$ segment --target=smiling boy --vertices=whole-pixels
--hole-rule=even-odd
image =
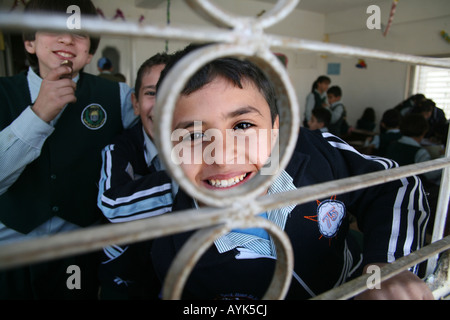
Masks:
[[[300,205],[275,209],[260,214],[284,230],[290,238],[294,252],[294,271],[287,299],[309,298],[343,283],[357,274],[358,267],[388,263],[421,247],[429,211],[419,178],[411,177],[397,181]],[[202,163],[181,163],[182,168],[192,184],[219,192],[226,188],[235,188],[251,180],[270,155],[270,147],[279,125],[274,89],[263,73],[253,63],[232,58],[223,58],[212,61],[203,67],[188,81],[175,106],[172,130],[188,130],[184,139],[174,141],[174,148],[181,143],[203,152]],[[233,230],[215,241],[213,246],[202,256],[187,281],[182,298],[199,299],[228,299],[232,298],[257,299],[262,297],[272,278],[276,257],[275,245],[269,235],[262,229]],[[288,166],[282,170],[266,192],[272,194],[295,189],[304,186],[394,167],[395,163],[386,159],[362,155],[334,135],[301,129],[296,148]],[[426,285],[412,272],[407,271],[383,284],[381,290],[371,290],[365,298],[433,298]],[[154,240],[151,251],[153,263],[158,277],[163,280],[176,254],[194,232],[187,232]],[[260,159],[255,159],[255,146],[238,147],[228,141],[228,136],[251,135],[261,130],[271,133],[256,142],[268,152]],[[213,143],[207,134],[208,130],[215,130],[223,135],[222,160],[211,163],[204,155],[204,150]],[[357,217],[359,227],[364,233],[364,246],[362,260],[357,245],[349,234],[349,211]],[[173,211],[203,206],[180,189],[173,205]],[[192,48],[177,54],[162,73],[160,83],[172,66]],[[239,155],[244,155],[245,163],[235,161]]]
[[[169,55],[165,53],[158,53],[145,61],[138,69],[135,86],[135,93],[131,94],[135,114],[139,116],[140,121],[131,128],[126,130],[101,152],[103,160],[99,184],[98,205],[107,219],[113,223],[117,223],[141,219],[159,215],[170,212],[172,206],[174,189],[170,178],[165,172],[158,160],[158,151],[153,142],[154,129],[153,117],[156,94],[156,86],[161,72],[169,59]],[[99,269],[99,273],[102,289],[100,299],[156,299],[159,293],[160,285],[151,272],[151,264],[149,260],[149,254],[145,251],[152,242],[144,242],[121,246],[115,245],[104,247],[104,255]]]
[[[194,94],[182,96],[178,101],[174,115],[173,130],[182,129],[187,130],[188,136],[181,143],[191,145],[194,149],[196,144],[206,145],[204,141],[212,141],[208,135],[212,130],[214,138],[223,137],[220,142],[215,144],[214,152],[202,152],[204,161],[198,164],[193,161],[182,162],[182,166],[187,176],[195,185],[211,189],[221,189],[233,187],[244,183],[255,176],[264,164],[270,155],[271,147],[271,133],[276,132],[279,126],[278,116],[272,121],[269,106],[267,102],[252,82],[246,80],[242,81],[242,89],[238,87],[222,76],[218,76]],[[258,142],[246,148],[233,148],[239,139]],[[195,127],[195,120],[201,119],[201,127]],[[209,160],[209,155],[214,155],[214,162]],[[218,152],[222,157],[217,157]],[[212,166],[207,164],[212,162]]]
[[[134,117],[129,96],[130,89],[125,83],[117,84],[83,72],[83,68],[90,63],[100,40],[81,33],[57,33],[38,31],[24,33],[24,46],[31,66],[28,70],[17,75],[0,79],[0,94],[2,105],[0,112],[0,204],[0,243],[13,242],[72,230],[97,224],[103,219],[96,205],[98,174],[101,162],[100,151],[116,135],[133,122]],[[96,299],[98,290],[96,253],[64,259],[8,270],[0,273],[0,297],[4,299],[32,299],[69,298]],[[80,7],[82,20],[87,15],[96,16],[96,9],[90,0],[73,0],[55,1],[33,0],[28,2],[26,12],[34,13],[47,12],[65,14],[70,4]],[[67,285],[67,267],[77,265],[82,271],[81,290],[68,290]]]

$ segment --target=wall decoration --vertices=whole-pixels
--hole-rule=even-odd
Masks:
[[[392,24],[393,20],[396,10],[397,5],[399,0],[394,0],[392,4],[392,5],[389,18],[388,23],[386,27],[383,36],[384,34],[385,38]]]
[[[329,40],[329,34],[325,34],[323,40],[323,42],[327,43],[331,42]],[[321,54],[320,57],[324,59],[326,59],[328,56],[325,54]]]
[[[444,40],[446,40],[449,44],[450,42],[450,37],[448,33],[446,33],[443,29],[440,33],[440,34]]]
[[[169,0],[167,0],[166,18],[167,25],[170,25],[171,20],[170,13],[171,1]],[[165,52],[168,53],[169,49],[169,42],[167,39],[165,42]]]
[[[10,10],[11,11],[13,11],[19,4],[20,2],[23,6],[24,8],[26,5],[26,1],[24,0],[14,0],[14,2]]]
[[[367,67],[367,65],[364,59],[359,59],[357,64],[355,65],[357,68],[366,69]]]
[[[287,67],[288,61],[288,59],[286,55],[281,53],[274,53],[274,55],[278,57],[281,62],[282,62],[285,67]]]
[[[341,64],[339,63],[328,63],[327,70],[327,74],[330,75],[340,75]]]

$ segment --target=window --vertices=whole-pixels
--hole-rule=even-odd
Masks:
[[[439,108],[443,109],[446,115],[446,118],[450,118],[450,69],[444,68],[439,68],[424,66],[417,66],[416,69],[414,82],[413,93],[422,93],[429,99],[433,100]],[[446,60],[450,60],[450,58],[446,58]]]

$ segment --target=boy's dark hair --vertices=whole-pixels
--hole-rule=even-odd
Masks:
[[[432,112],[436,106],[435,102],[433,100],[429,99],[425,99],[418,102],[417,103],[413,108],[411,111],[411,113],[417,113],[428,112]]]
[[[403,135],[410,137],[419,137],[423,135],[428,131],[429,127],[427,120],[420,114],[415,113],[411,113],[404,116],[401,122],[400,126],[400,130]]]
[[[334,86],[330,87],[327,91],[327,94],[331,94],[335,96],[336,97],[341,97],[342,95],[342,91],[340,87],[338,86]]]
[[[80,9],[82,16],[97,16],[97,10],[90,0],[30,0],[27,4],[24,11],[27,13],[50,13],[67,14],[67,8],[72,5],[77,5]],[[99,47],[100,37],[94,37],[90,36],[90,48],[89,53],[93,55]],[[35,33],[39,30],[24,32],[22,36],[24,41],[35,41]],[[27,51],[26,54],[27,58],[31,66],[36,67],[38,66],[38,60],[35,54],[29,54]]]
[[[398,128],[401,122],[401,113],[396,109],[390,109],[384,112],[382,117],[381,122],[384,123],[385,127],[389,129],[390,128]]]
[[[323,108],[314,108],[312,111],[312,115],[316,118],[318,122],[323,122],[325,127],[328,127],[331,120],[331,114],[327,109],[322,107]]]
[[[252,82],[259,90],[269,105],[273,125],[278,112],[275,87],[262,71],[254,64],[248,60],[242,60],[231,57],[226,57],[214,60],[208,63],[198,70],[188,81],[181,93],[183,95],[188,95],[198,90],[219,76],[221,76],[231,81],[236,87],[243,88],[241,81],[245,79]],[[171,68],[181,59],[189,53],[197,49],[206,46],[204,45],[193,44],[188,46],[184,49],[175,53],[171,56],[170,60],[161,74],[157,87],[158,88]]]
[[[137,73],[137,75],[135,83],[135,88],[136,98],[139,99],[138,95],[141,87],[142,85],[142,79],[145,73],[147,72],[154,66],[162,64],[167,64],[169,60],[170,56],[166,53],[158,53],[148,59],[143,63],[141,65]]]

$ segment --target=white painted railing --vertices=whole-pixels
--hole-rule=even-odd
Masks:
[[[264,29],[282,20],[297,6],[299,0],[279,0],[272,10],[257,18],[237,16],[224,11],[208,0],[185,0],[191,7],[216,24],[217,28],[198,28],[194,26],[155,26],[129,22],[118,23],[99,19],[83,19],[83,31],[94,35],[127,36],[200,42],[213,42],[217,44],[201,50],[181,61],[176,76],[169,77],[170,88],[163,85],[156,107],[158,111],[156,121],[159,125],[156,139],[164,162],[170,173],[187,192],[214,207],[195,210],[189,210],[132,222],[99,226],[0,247],[0,269],[26,264],[97,250],[112,244],[122,244],[157,238],[166,235],[199,229],[189,241],[173,263],[163,289],[163,298],[168,299],[178,299],[188,276],[197,261],[214,240],[234,228],[257,227],[265,228],[272,236],[276,245],[278,258],[273,280],[264,298],[271,299],[283,299],[288,289],[293,267],[293,255],[290,241],[284,232],[267,220],[255,217],[259,212],[293,204],[300,204],[429,171],[443,169],[439,199],[431,244],[381,269],[383,281],[424,260],[428,260],[427,281],[436,298],[446,297],[450,292],[450,286],[448,269],[450,237],[443,238],[450,193],[450,151],[447,147],[445,157],[426,162],[300,188],[283,194],[269,195],[256,198],[272,181],[273,175],[259,175],[246,184],[246,189],[219,195],[195,187],[187,180],[180,168],[170,161],[170,141],[171,120],[176,97],[187,79],[200,67],[207,62],[219,57],[237,55],[248,57],[264,70],[274,82],[280,98],[280,167],[284,168],[289,160],[296,142],[300,120],[299,110],[295,92],[284,67],[270,51],[274,48],[280,48],[393,61],[404,63],[450,68],[450,62],[430,58],[286,37],[266,34]],[[6,12],[0,12],[0,30],[32,30],[67,31],[66,22],[67,17],[51,15],[40,16]],[[365,290],[368,274],[317,297],[315,299],[347,299]]]

